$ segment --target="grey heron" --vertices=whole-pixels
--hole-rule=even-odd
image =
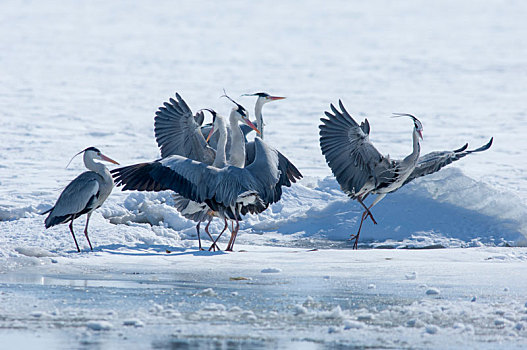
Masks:
[[[257,92],[259,93],[248,94],[244,94],[241,96],[258,96],[256,101],[254,110],[256,119],[256,126],[260,131],[260,137],[264,140],[264,128],[265,124],[263,120],[262,110],[264,105],[269,102],[281,100],[287,97],[273,96],[265,92]]]
[[[219,168],[225,167],[226,154],[217,154],[215,149],[210,148],[200,128],[204,118],[201,111],[194,116],[185,101],[176,92],[176,101],[172,98],[161,107],[156,113],[154,128],[156,139],[163,158],[173,155],[178,155]],[[214,241],[209,231],[209,226],[216,213],[210,209],[206,203],[197,203],[175,193],[175,206],[184,217],[197,222],[196,229],[199,243],[199,247],[201,251],[200,226],[201,222],[209,221],[204,229],[214,243]],[[249,119],[244,109],[239,107],[232,110],[229,117],[231,129],[241,131],[238,123],[242,122],[249,127],[259,132]],[[222,124],[215,129],[222,131],[213,135],[224,135],[228,139],[227,134],[222,132],[226,128],[224,118],[211,109],[205,109],[213,115],[213,123]],[[235,158],[244,159],[245,154],[241,148],[243,140],[239,139],[236,144],[235,151]],[[208,139],[212,134],[212,125],[208,130]],[[226,150],[220,148],[220,153]],[[225,220],[224,231],[227,224]]]
[[[73,221],[82,215],[87,214],[86,223],[84,233],[91,249],[93,248],[88,236],[88,225],[92,213],[103,204],[110,194],[113,188],[114,184],[112,177],[105,165],[94,160],[106,161],[115,164],[120,164],[101,153],[100,150],[94,147],[89,147],[73,156],[84,153],[83,158],[85,166],[90,170],[81,174],[67,185],[52,208],[41,214],[49,214],[45,220],[45,225],[46,229],[59,224],[70,222],[69,228],[73,237],[78,252],[81,252],[73,230]]]
[[[206,137],[211,135],[212,124],[201,128],[195,121],[188,107],[177,94],[177,101],[171,100],[171,105],[166,103],[156,114],[155,132],[158,145],[161,149],[163,157],[172,154],[178,154],[200,161],[194,155],[193,149],[197,147],[193,139],[202,141]],[[215,131],[208,140],[213,149],[224,150],[226,162],[230,165],[242,168],[252,163],[255,158],[255,149],[254,140],[246,144],[245,133],[240,127],[246,126],[260,134],[259,129],[249,122],[248,113],[244,107],[225,94],[224,96],[232,101],[235,105],[230,114],[226,132],[228,136],[225,147],[218,147],[218,141],[222,133]],[[187,198],[182,198],[178,196],[176,202],[176,206],[184,216],[198,222],[197,228],[199,232],[199,223],[209,219],[205,228],[206,232],[213,213],[206,203],[193,203]],[[283,186],[289,187],[303,176],[296,167],[281,153],[277,151],[279,164],[280,178],[275,186],[274,197],[277,201],[281,196]],[[221,236],[226,227],[226,225],[215,241]],[[230,240],[228,247],[233,248]],[[193,214],[185,216],[188,211]],[[201,137],[197,131],[200,130]]]
[[[293,163],[286,157],[282,153],[268,145],[267,147],[276,151],[278,158],[278,168],[280,171],[280,177],[278,182],[276,183],[273,196],[270,200],[265,202],[266,209],[271,204],[280,200],[283,186],[289,187],[298,180],[302,178],[302,175]],[[253,163],[255,159],[255,141],[246,142],[242,145],[242,138],[240,137],[239,130],[236,130],[238,137],[235,142],[231,142],[231,148],[228,149],[228,156],[230,160],[232,158],[232,154],[231,150],[236,150],[243,149],[245,155],[245,166],[246,166]],[[263,125],[263,120],[261,114],[261,108],[264,103],[257,101],[257,105],[255,107],[258,117],[256,121],[257,125]],[[224,96],[236,105],[238,109],[245,110],[243,106],[227,95],[224,90]],[[236,230],[236,233],[233,233],[227,247],[232,249],[238,230]],[[231,164],[241,167],[244,167],[242,160],[240,159],[235,163],[231,161]],[[275,100],[284,99],[283,97],[273,97]],[[216,240],[216,241],[221,237],[221,233]],[[260,130],[260,135],[263,135]],[[228,130],[233,130],[232,128]]]
[[[236,221],[236,228],[232,234],[235,238],[242,216],[247,213],[259,213],[267,208],[268,204],[279,199],[275,192],[275,186],[280,178],[280,172],[277,152],[257,137],[255,141],[255,160],[247,166],[242,168],[227,164],[222,169],[178,155],[174,155],[151,162],[136,164],[112,170],[117,186],[124,186],[122,190],[152,190],[156,191],[169,189],[188,199],[198,203],[204,203],[221,217]],[[219,127],[216,129],[220,134],[216,159],[220,158],[219,162],[226,163],[225,148],[227,140],[226,129]],[[228,245],[227,250],[232,250],[233,243]],[[215,125],[221,119],[216,116]]]
[[[376,224],[370,209],[380,201],[389,193],[393,192],[418,177],[433,173],[445,166],[469,154],[486,150],[491,146],[493,138],[486,144],[474,150],[467,150],[468,144],[454,151],[446,151],[432,152],[420,157],[420,138],[422,139],[422,124],[415,116],[408,114],[393,113],[398,117],[405,116],[411,118],[414,124],[412,137],[413,143],[413,152],[402,160],[393,160],[381,154],[369,140],[370,126],[367,118],[359,125],[346,110],[339,99],[340,112],[332,103],[330,107],[332,112],[324,112],[328,119],[321,118],[320,133],[320,146],[327,162],[343,191],[350,197],[358,201],[364,208],[357,234],[350,236],[355,240],[353,248],[357,249],[359,236],[363,222],[368,216]],[[370,193],[378,195],[368,208],[363,202]]]
[[[252,94],[244,94],[240,96],[258,96],[256,101],[254,110],[256,120],[252,122],[254,123],[260,132],[259,136],[264,140],[264,133],[263,131],[265,124],[263,120],[262,110],[264,105],[269,102],[281,100],[287,97],[273,96],[268,94],[264,92],[260,92]],[[250,127],[242,124],[241,127],[245,140],[247,135],[254,130]],[[201,127],[201,131],[204,137],[209,133],[212,124],[208,124]],[[216,148],[217,136],[213,137],[209,143],[213,148]],[[231,144],[227,143],[227,150],[229,150]],[[223,96],[227,96],[226,94]]]

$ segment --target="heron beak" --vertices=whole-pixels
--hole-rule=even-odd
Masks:
[[[253,123],[247,118],[243,118],[243,120],[245,123],[246,124],[254,130],[257,134],[261,135],[261,133]]]
[[[286,98],[287,97],[273,96],[269,96],[268,98],[272,101],[281,100]]]
[[[423,140],[423,138],[422,131],[418,130],[418,133],[421,139]]]
[[[100,157],[101,157],[102,160],[118,165],[121,165],[118,162],[106,156],[101,153]]]
[[[213,125],[206,139],[207,144],[208,143],[211,137],[214,132],[214,127]]]

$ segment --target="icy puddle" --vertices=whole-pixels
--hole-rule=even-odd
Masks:
[[[526,249],[489,248],[430,250],[367,250],[352,252],[348,250],[328,250],[312,251],[271,247],[242,247],[247,251],[228,254],[185,252],[142,256],[141,252],[99,252],[70,257],[40,258],[13,271],[0,275],[0,338],[12,344],[23,344],[28,349],[39,343],[48,348],[73,348],[92,349],[124,347],[167,349],[243,349],[280,348],[325,349],[330,348],[494,348],[498,347],[521,348],[527,344],[527,283],[524,278]]]

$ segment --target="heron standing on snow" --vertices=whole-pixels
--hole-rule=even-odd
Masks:
[[[188,106],[177,93],[176,100],[170,99],[170,103],[166,103],[156,112],[155,127],[156,140],[161,150],[162,157],[165,158],[171,155],[179,155],[210,165],[221,168],[222,164],[243,168],[255,162],[255,141],[247,142],[244,136],[248,133],[245,129],[254,130],[261,136],[261,131],[250,122],[245,108],[225,94],[224,96],[233,102],[235,106],[232,110],[227,122],[213,111],[207,110],[213,114],[213,123],[201,126],[204,117],[199,117],[199,113],[193,116]],[[176,194],[175,206],[185,218],[198,222],[196,226],[199,241],[199,232],[200,222],[209,220],[204,230],[210,235],[208,228],[212,219],[218,214],[204,202],[198,203],[180,195]],[[280,199],[282,192],[282,186],[288,187],[302,177],[301,173],[283,154],[270,146],[265,146],[278,153],[278,167],[280,171],[279,180],[275,185],[273,196],[267,198],[265,209],[270,204]],[[267,102],[284,98],[266,95],[257,99],[255,110],[257,117],[256,124],[263,125],[261,108]],[[227,249],[232,250],[236,234],[232,234]],[[213,244],[213,248],[227,226],[225,220],[225,226]],[[246,213],[245,207],[241,207],[242,216]],[[214,127],[214,123],[220,123],[222,127]],[[225,137],[224,144],[219,141],[221,137]],[[221,157],[217,157],[216,152],[220,152]],[[133,189],[127,185],[123,189]],[[233,232],[238,231],[233,226]],[[211,147],[207,145],[206,138]]]
[[[369,140],[370,125],[367,119],[359,125],[345,109],[341,101],[339,99],[340,112],[332,103],[330,107],[332,112],[324,112],[329,119],[321,118],[320,133],[320,145],[327,162],[343,191],[353,199],[357,200],[364,208],[357,234],[350,236],[355,240],[353,249],[357,249],[359,236],[363,222],[369,215],[374,224],[376,224],[370,209],[388,194],[395,191],[409,182],[418,177],[433,173],[445,166],[471,153],[487,150],[491,146],[493,138],[486,144],[476,150],[466,150],[468,144],[454,151],[445,151],[433,152],[420,157],[420,141],[423,129],[421,122],[413,115],[396,113],[395,116],[400,117],[405,116],[411,118],[414,124],[412,137],[413,143],[413,152],[402,160],[392,160],[387,156],[383,156],[373,145]],[[363,202],[370,193],[378,195],[368,208]]]
[[[197,203],[203,203],[221,217],[236,221],[236,228],[232,234],[231,242],[226,249],[231,251],[239,226],[239,221],[246,212],[258,213],[266,209],[268,205],[280,199],[274,190],[280,178],[279,164],[277,151],[266,145],[258,136],[255,141],[255,159],[250,165],[243,167],[228,164],[225,150],[228,134],[225,120],[219,115],[215,115],[212,132],[219,132],[220,136],[214,162],[218,167],[177,155],[173,155],[153,162],[136,164],[112,170],[117,186],[124,186],[122,190],[152,190],[156,191],[170,189],[185,198]],[[224,164],[223,168],[218,166]]]
[[[85,166],[90,170],[81,174],[66,186],[54,206],[42,214],[49,214],[45,221],[45,225],[46,229],[59,224],[70,222],[69,227],[79,253],[80,251],[73,229],[73,221],[82,215],[87,214],[86,224],[84,233],[91,249],[93,248],[88,236],[88,228],[89,220],[93,211],[100,207],[108,197],[113,189],[114,183],[111,175],[105,165],[94,160],[106,161],[117,165],[120,164],[106,156],[98,149],[94,147],[89,147],[73,156],[84,153],[83,158]]]
[[[167,102],[156,113],[154,128],[156,140],[161,151],[161,157],[166,158],[173,155],[178,155],[218,168],[223,168],[228,163],[242,168],[245,161],[244,139],[239,123],[241,122],[252,130],[259,131],[249,119],[248,114],[243,107],[239,106],[231,110],[228,126],[223,117],[211,109],[205,109],[213,115],[213,123],[208,125],[206,134],[202,135],[205,128],[201,126],[204,119],[201,111],[194,115],[185,101],[176,92],[176,99],[171,99]],[[183,217],[197,222],[196,228],[200,250],[201,250],[200,227],[201,222],[208,221],[205,230],[213,242],[213,249],[217,246],[209,231],[209,226],[214,216],[219,216],[205,203],[195,202],[176,193],[174,196],[175,200],[175,206]],[[134,189],[152,191],[160,191],[153,183],[143,188],[137,186],[133,183],[125,185],[123,190]],[[211,148],[207,143],[214,133],[215,137],[215,147]],[[220,137],[224,137],[225,144],[219,147],[220,154],[216,153]],[[232,151],[227,158],[225,151],[228,144]],[[212,132],[216,123],[216,132]],[[227,227],[226,221],[222,233]],[[230,135],[227,130],[231,131]],[[158,182],[154,183],[159,186]]]

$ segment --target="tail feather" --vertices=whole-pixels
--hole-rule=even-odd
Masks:
[[[54,208],[54,206],[49,209],[41,213],[38,214],[40,215],[44,215],[50,213]]]
[[[58,216],[49,215],[45,220],[45,225],[46,229],[59,224],[65,223],[69,221],[73,218],[72,215],[68,215]]]

